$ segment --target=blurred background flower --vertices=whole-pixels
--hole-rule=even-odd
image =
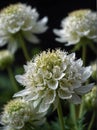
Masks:
[[[38,20],[39,19],[39,15],[35,8],[33,9],[32,10],[31,6],[27,6],[26,4],[19,3],[17,4],[9,5],[9,6],[1,10],[0,15],[0,46],[2,46],[8,43],[8,48],[13,54],[17,49],[18,45],[16,44],[22,44],[21,43],[22,42],[17,40],[19,39],[19,36],[17,35],[20,35],[30,42],[32,43],[36,43],[39,42],[38,38],[33,34],[41,33],[45,32],[47,29],[46,22],[47,24],[48,18],[46,17],[42,18],[44,19]],[[20,43],[18,43],[19,42],[20,42]]]
[[[35,109],[33,104],[22,99],[13,99],[15,100],[10,100],[12,101],[8,102],[8,104],[4,106],[4,110],[1,117],[1,123],[4,125],[5,129],[10,130],[26,130],[26,126],[28,130],[29,129],[36,127],[41,124],[45,122],[45,117],[44,117],[46,113],[39,113],[38,115],[37,110],[37,109],[36,107]]]
[[[70,13],[69,13],[68,17],[64,18],[61,22],[61,27],[63,28],[59,30],[55,29],[54,28],[54,33],[60,37],[55,39],[60,42],[61,42],[65,43],[63,42],[67,42],[66,46],[67,45],[71,45],[79,43],[82,39],[82,38],[91,39],[92,39],[97,42],[97,31],[96,29],[97,25],[96,20],[97,22],[97,17],[96,12],[92,12],[92,11],[88,9],[85,9],[81,10],[77,10]],[[83,42],[82,44],[84,44]]]

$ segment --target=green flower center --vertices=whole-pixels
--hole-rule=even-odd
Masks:
[[[62,62],[62,60],[60,56],[60,51],[59,50],[55,51],[53,50],[52,52],[48,51],[47,54],[45,51],[35,58],[35,62],[37,65],[37,69],[40,68],[42,68],[44,70],[49,70],[50,72],[51,68],[52,70],[54,66],[60,66]]]
[[[76,18],[80,18],[80,19],[84,18],[87,13],[91,11],[88,9],[83,9],[85,10],[80,10],[74,11],[69,14],[69,16],[75,16]]]
[[[11,101],[6,105],[4,109],[5,109],[5,112],[6,110],[9,114],[13,114],[11,113],[16,112],[20,110],[25,108],[26,104],[22,101],[20,100],[13,100]]]
[[[7,15],[15,14],[19,12],[21,9],[22,11],[22,4],[18,4],[20,3],[12,5],[11,5],[6,8],[5,8],[0,12]]]

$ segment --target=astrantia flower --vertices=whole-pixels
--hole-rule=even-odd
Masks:
[[[69,14],[69,16],[62,20],[61,25],[62,29],[58,30],[59,29],[54,29],[54,33],[60,37],[58,38],[56,38],[56,40],[63,43],[63,42],[67,42],[67,45],[72,45],[78,43],[79,43],[82,38],[90,39],[97,42],[97,21],[96,23],[97,19],[97,15],[96,12],[92,12],[92,11],[88,9],[84,10],[85,9],[81,10],[73,11],[73,12]]]
[[[44,32],[48,29],[47,28],[46,24],[48,20],[47,17],[42,18],[44,19],[38,20],[39,19],[39,15],[35,8],[33,9],[32,10],[31,6],[28,6],[25,4],[18,3],[18,4],[11,5],[6,8],[2,10],[1,9],[0,16],[0,46],[2,46],[6,44],[7,43],[8,43],[8,47],[13,53],[16,50],[17,46],[17,34],[21,33],[22,36],[27,40],[33,43],[35,43],[39,42],[38,38],[33,34],[39,34]]]
[[[15,97],[22,96],[28,101],[32,100],[36,101],[36,103],[40,102],[39,112],[43,112],[49,108],[51,104],[55,104],[57,108],[57,99],[59,98],[64,100],[66,99],[76,104],[81,102],[81,96],[91,90],[93,84],[85,85],[83,84],[90,76],[92,72],[91,67],[83,67],[82,65],[83,63],[81,59],[77,60],[75,60],[75,53],[69,54],[66,53],[66,52],[59,50],[44,52],[37,56],[29,62],[24,66],[25,72],[23,75],[18,75],[16,76],[16,80],[24,86],[27,87],[22,91],[21,91],[14,95]]]
[[[11,52],[7,50],[1,50],[0,53],[0,69],[4,69],[13,63],[14,58],[13,54],[9,53]]]
[[[3,113],[1,117],[1,123],[5,126],[4,129],[9,130],[27,130],[25,129],[26,125],[26,124],[30,124],[32,128],[43,123],[45,120],[44,115],[45,115],[44,113],[40,114],[42,113],[38,114],[37,112],[37,108],[36,110],[33,105],[31,103],[24,101],[26,100],[20,99],[15,99],[11,101],[6,105],[5,105]]]

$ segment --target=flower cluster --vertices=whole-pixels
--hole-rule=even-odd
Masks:
[[[31,123],[32,126],[30,127],[34,127],[36,125],[42,124],[45,120],[44,115],[46,114],[44,113],[37,113],[37,109],[35,109],[33,105],[31,103],[24,101],[26,100],[20,99],[15,99],[11,101],[6,105],[5,105],[3,113],[1,117],[1,121],[4,126],[6,127],[3,127],[7,129],[5,130],[20,130],[25,127],[26,123],[29,124]]]
[[[8,45],[8,49],[9,49],[13,52],[15,52],[17,48],[17,40],[16,35],[20,33],[21,33],[24,38],[29,41],[33,43],[33,42],[35,43],[39,42],[38,38],[33,34],[41,33],[45,32],[47,29],[46,22],[47,24],[48,19],[49,18],[45,17],[41,20],[38,21],[39,17],[39,15],[35,8],[33,9],[32,10],[31,6],[28,6],[25,4],[18,3],[18,4],[11,5],[6,8],[2,10],[1,9],[0,16],[0,46],[2,46],[6,44],[6,43],[10,43]]]
[[[62,29],[58,30],[59,29],[54,29],[54,33],[60,37],[55,39],[58,41],[61,42],[67,42],[67,45],[72,45],[80,42],[80,40],[84,37],[88,39],[91,39],[97,42],[97,28],[96,30],[97,24],[97,16],[96,12],[92,12],[91,10],[87,9],[85,10],[80,10],[74,11],[69,14],[69,16],[62,20],[61,25]]]
[[[40,103],[39,110],[39,112],[43,112],[47,110],[50,106],[53,103],[57,108],[58,98],[63,99],[67,99],[72,102],[76,104],[77,104],[81,102],[81,96],[89,91],[90,91],[93,86],[93,84],[86,85],[86,86],[82,84],[91,76],[92,71],[90,66],[86,67],[82,67],[83,63],[81,59],[76,60],[75,57],[75,53],[69,54],[67,54],[67,52],[62,51],[58,49],[59,50],[46,51],[48,52],[45,51],[38,55],[24,66],[25,72],[23,75],[18,75],[16,76],[16,80],[24,86],[26,87],[24,90],[19,92],[14,95],[15,97],[22,96],[28,101],[32,100],[38,103]]]

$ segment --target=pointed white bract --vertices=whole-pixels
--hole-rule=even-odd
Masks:
[[[8,43],[9,45],[8,44],[8,48],[13,54],[17,49],[18,45],[16,44],[18,43],[17,40],[17,34],[21,33],[22,36],[28,41],[32,43],[38,43],[39,41],[39,39],[33,34],[40,34],[46,31],[48,27],[47,28],[46,24],[48,20],[48,18],[46,17],[42,18],[44,19],[39,20],[39,15],[36,9],[32,9],[31,6],[27,6],[26,4],[19,3],[17,4],[11,5],[7,7],[2,10],[1,9],[0,16],[0,46],[3,46]]]
[[[93,84],[90,84],[85,86],[84,84],[90,76],[92,73],[91,67],[82,67],[83,63],[81,59],[76,60],[75,55],[75,53],[69,54],[66,52],[65,52],[58,49],[57,50],[47,51],[48,52],[45,51],[38,55],[24,66],[25,72],[23,75],[17,75],[16,78],[17,81],[24,86],[25,86],[25,89],[22,91],[15,94],[14,97],[22,96],[25,100],[30,101],[32,101],[31,100],[35,102],[35,106],[39,106],[39,112],[44,112],[48,110],[51,104],[53,104],[55,108],[56,107],[58,107],[55,105],[57,101],[55,101],[59,98],[63,100],[68,100],[76,104],[80,103],[81,101],[81,96],[91,90],[93,86]]]
[[[68,16],[62,20],[61,25],[62,29],[54,29],[54,33],[58,36],[60,37],[56,38],[57,41],[62,43],[66,43],[64,42],[68,43],[65,45],[72,45],[76,44],[80,42],[81,38],[85,37],[89,39],[93,39],[92,40],[97,42],[97,28],[96,30],[97,24],[97,16],[96,12],[91,12],[93,11],[86,9],[88,10],[83,9],[85,10],[81,10],[73,11],[73,12],[68,15],[70,16]]]

